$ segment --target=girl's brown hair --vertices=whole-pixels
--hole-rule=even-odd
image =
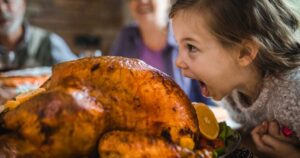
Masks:
[[[295,36],[295,32],[299,26],[299,21],[290,9],[280,0],[177,0],[173,5],[170,12],[170,17],[173,18],[180,11],[195,11],[195,13],[209,13],[205,17],[211,32],[217,37],[224,47],[230,47],[240,45],[242,41],[246,39],[251,40],[255,40],[260,46],[259,52],[254,62],[259,71],[260,71],[264,74],[270,74],[277,75],[299,67],[300,63],[300,45]]]

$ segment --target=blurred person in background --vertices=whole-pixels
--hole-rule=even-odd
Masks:
[[[4,71],[17,69],[34,67],[43,66],[51,66],[57,63],[69,60],[72,60],[77,58],[75,54],[73,54],[63,39],[56,34],[37,27],[31,25],[24,21],[25,12],[26,8],[26,4],[25,0],[0,0],[0,71]]]
[[[189,79],[182,76],[179,69],[175,66],[175,60],[178,53],[178,50],[176,42],[174,39],[172,31],[169,25],[168,15],[168,11],[170,6],[170,0],[128,0],[128,5],[132,16],[135,22],[134,22],[123,28],[116,40],[112,48],[110,53],[111,55],[128,57],[140,59],[144,61],[148,64],[170,75],[185,92],[193,102],[202,102],[211,105],[213,104],[209,99],[202,96],[200,90],[199,83],[194,80]]]

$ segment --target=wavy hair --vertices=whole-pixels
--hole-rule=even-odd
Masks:
[[[300,46],[299,42],[296,38],[295,32],[299,27],[299,20],[293,12],[287,6],[282,0],[177,0],[172,6],[169,16],[173,19],[179,11],[193,11],[196,13],[209,13],[207,14],[203,14],[213,34],[221,43],[225,47],[232,47],[240,44],[245,39],[256,41],[260,46],[260,48],[256,58],[255,58],[254,63],[257,69],[264,74],[272,74],[276,76],[299,67],[300,63]]]

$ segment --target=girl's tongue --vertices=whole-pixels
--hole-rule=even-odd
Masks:
[[[208,97],[209,97],[209,92],[207,87],[206,84],[200,81],[199,82],[201,86],[201,92],[203,96]]]

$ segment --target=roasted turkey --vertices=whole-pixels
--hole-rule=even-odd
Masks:
[[[102,157],[131,157],[195,157],[194,153],[179,145],[182,138],[198,139],[199,133],[197,118],[195,111],[186,95],[170,77],[139,60],[119,57],[108,57],[86,58],[59,64],[53,67],[51,78],[40,88],[45,89],[39,93],[19,102],[15,108],[5,108],[0,116],[0,158],[18,157],[47,158]]]

